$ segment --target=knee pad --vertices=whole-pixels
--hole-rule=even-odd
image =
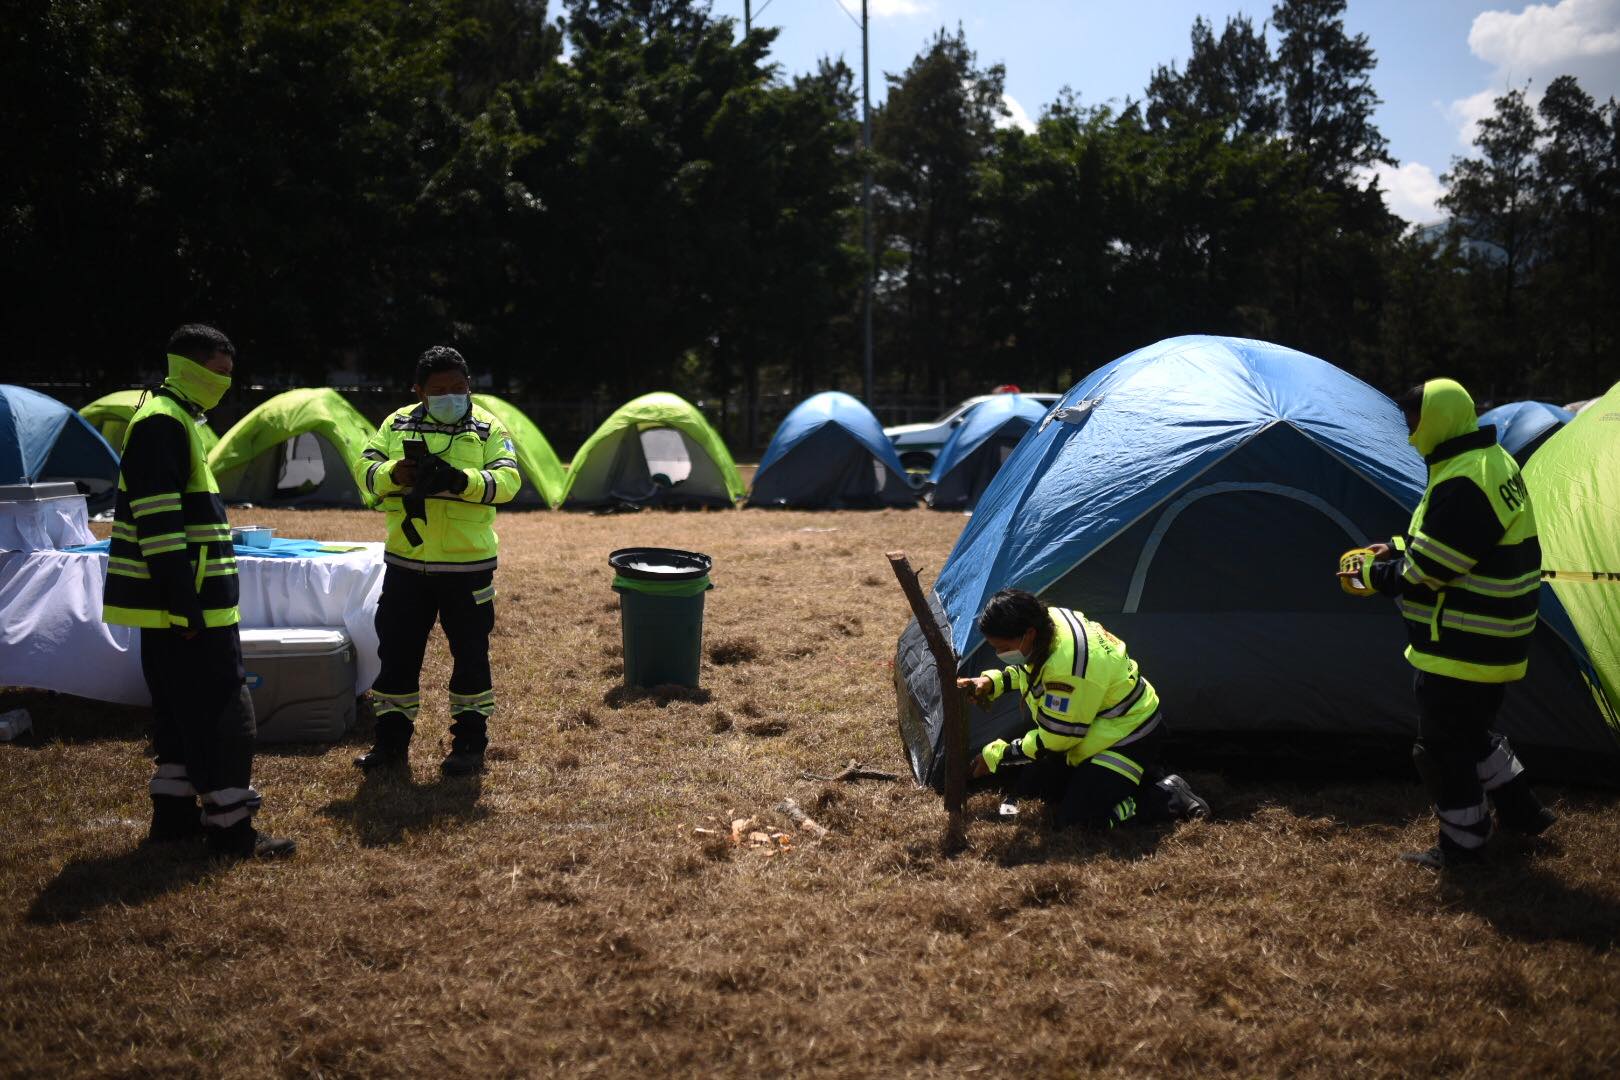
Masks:
[[[1494,732],[1490,734],[1491,751],[1476,763],[1476,774],[1486,792],[1493,791],[1510,782],[1523,772],[1523,767],[1512,750],[1505,736]]]

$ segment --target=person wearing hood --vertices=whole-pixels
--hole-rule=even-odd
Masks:
[[[374,746],[354,762],[363,770],[404,769],[420,706],[419,677],[428,639],[436,620],[443,627],[455,662],[449,685],[452,748],[440,767],[448,775],[471,775],[482,771],[495,700],[489,657],[489,638],[494,626],[494,574],[497,560],[496,505],[511,501],[521,485],[514,442],[497,417],[472,402],[469,367],[460,352],[447,346],[434,346],[417,358],[413,389],[419,401],[387,416],[361,455],[353,474],[362,491],[380,501],[387,517],[386,570],[376,615],[380,670],[371,692],[376,728]]]
[[[245,681],[238,623],[238,581],[228,520],[208,463],[202,432],[205,411],[216,405],[230,385],[236,350],[223,332],[195,323],[178,328],[168,341],[168,378],[139,406],[128,426],[120,470],[104,592],[103,621],[140,629],[142,671],[152,698],[156,772],[148,787],[154,809],[147,842],[164,843],[203,837],[210,851],[235,858],[291,855],[294,842],[258,833],[252,822],[262,800],[251,784],[256,719]]]
[[[1493,829],[1492,805],[1500,828],[1534,836],[1557,820],[1534,795],[1527,776],[1504,736],[1490,731],[1509,683],[1524,678],[1537,617],[1541,557],[1532,498],[1517,463],[1497,442],[1495,428],[1478,426],[1474,402],[1464,387],[1450,379],[1434,379],[1412,388],[1399,401],[1411,433],[1409,440],[1428,465],[1427,487],[1405,533],[1371,549],[1375,555],[1347,574],[1360,577],[1362,585],[1394,598],[1410,635],[1405,655],[1416,670],[1414,685],[1420,712],[1420,733],[1413,750],[1415,764],[1435,802],[1440,831],[1434,848],[1402,854],[1404,860],[1437,869],[1478,861]]]
[[[993,740],[972,763],[973,777],[1013,770],[1015,795],[1041,799],[1053,807],[1055,826],[1103,829],[1209,816],[1209,806],[1180,776],[1164,774],[1158,762],[1166,732],[1158,696],[1121,640],[1079,611],[1050,606],[1025,590],[1003,589],[992,597],[977,619],[977,627],[1005,666],[956,683],[985,704],[1008,692],[1018,692],[1034,726],[1017,741]]]

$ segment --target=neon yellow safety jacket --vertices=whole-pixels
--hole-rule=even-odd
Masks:
[[[227,516],[207,461],[202,410],[195,399],[217,400],[220,377],[185,357],[169,356],[169,378],[146,398],[128,425],[120,470],[103,601],[103,622],[146,628],[197,628],[237,624],[239,584]],[[211,396],[202,387],[214,382]]]
[[[1428,462],[1428,485],[1405,534],[1391,540],[1401,557],[1362,566],[1363,583],[1395,598],[1410,634],[1405,656],[1418,670],[1475,682],[1504,683],[1524,678],[1530,642],[1537,623],[1541,554],[1532,500],[1515,459],[1497,444],[1494,427],[1478,428],[1473,401],[1463,386],[1446,378],[1425,383],[1420,421],[1410,440]]]
[[[499,541],[494,526],[497,504],[509,502],[521,486],[514,442],[496,416],[474,404],[460,421],[447,425],[428,417],[425,403],[399,409],[384,420],[364,451],[353,472],[359,488],[379,498],[387,517],[386,563],[426,572],[472,572],[495,568]],[[423,440],[427,451],[464,474],[468,483],[460,493],[445,492],[425,497],[426,517],[412,522],[422,544],[413,545],[405,530],[404,488],[392,479],[392,468],[406,456],[404,445],[407,440]]]
[[[1132,744],[1155,730],[1161,722],[1158,695],[1128,655],[1125,643],[1077,611],[1051,606],[1052,640],[1050,651],[1037,672],[1028,665],[986,670],[980,674],[992,683],[991,700],[1012,689],[1022,694],[1036,726],[1015,742],[997,740],[985,746],[981,754],[992,773],[1002,766],[1036,758],[1043,753],[1062,753],[1068,765],[1078,765],[1089,760],[1121,773],[1135,783],[1141,780],[1140,766],[1110,751]]]

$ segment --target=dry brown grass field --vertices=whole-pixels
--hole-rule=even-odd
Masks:
[[[902,774],[890,660],[907,612],[882,552],[904,547],[931,580],[965,519],[918,510],[869,513],[505,514],[493,667],[499,701],[490,766],[482,779],[441,778],[448,654],[437,631],[424,675],[424,706],[409,780],[363,780],[349,761],[368,741],[364,725],[341,745],[266,749],[257,762],[265,825],[301,845],[291,863],[230,865],[137,849],[147,809],[142,712],[32,692],[0,691],[0,710],[26,704],[38,728],[29,745],[0,746],[0,1072],[9,1075],[623,1076],[1525,1075],[1620,1075],[1620,807],[1612,794],[1545,788],[1563,820],[1544,846],[1498,846],[1492,866],[1446,879],[1393,860],[1402,846],[1427,845],[1433,828],[1419,787],[1402,775],[1328,779],[1240,776],[1182,762],[1218,818],[1162,831],[1084,837],[996,820],[992,794],[973,797],[968,851],[943,857],[939,799],[909,782],[807,782],[800,771],[833,772],[851,758]],[[605,559],[610,548],[642,544],[698,549],[715,556],[702,693],[664,698],[623,692],[618,612]],[[237,512],[295,537],[380,539],[381,518],[365,512]],[[819,842],[793,829],[789,847],[730,843],[731,818],[786,828],[771,807],[790,794],[832,832]]]

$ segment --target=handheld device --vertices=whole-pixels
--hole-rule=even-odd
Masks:
[[[1375,591],[1365,585],[1359,575],[1366,560],[1374,558],[1374,552],[1369,548],[1354,548],[1342,554],[1339,561],[1339,574],[1356,574],[1355,578],[1342,576],[1338,578],[1341,589],[1348,595],[1363,597],[1375,596]]]

